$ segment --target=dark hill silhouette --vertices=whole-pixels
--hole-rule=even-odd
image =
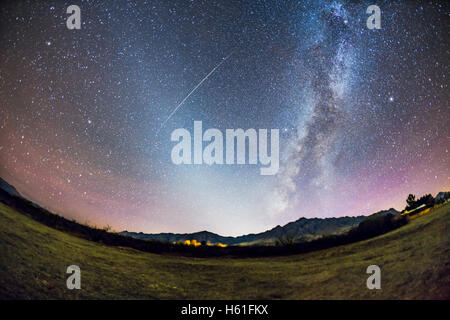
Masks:
[[[171,233],[151,234],[128,232],[114,233],[80,224],[53,213],[22,197],[15,188],[0,178],[0,201],[26,215],[51,227],[62,230],[86,239],[110,245],[131,247],[139,250],[157,253],[167,252],[193,254],[201,256],[216,255],[226,255],[261,256],[268,255],[305,252],[359,241],[382,234],[399,227],[407,223],[407,219],[394,209],[385,210],[366,216],[331,218],[301,218],[284,226],[279,226],[261,233],[244,235],[237,237],[225,237],[206,231],[189,234],[177,234]],[[226,248],[202,246],[200,248],[193,248],[171,243],[185,240],[196,240],[200,242],[220,243],[230,245]],[[441,200],[446,202],[450,193],[444,192]],[[251,246],[238,246],[242,244]]]
[[[278,226],[265,232],[238,237],[224,237],[205,231],[194,234],[184,235],[190,238],[197,238],[199,242],[207,241],[211,242],[228,241],[233,244],[243,240],[250,241],[249,246],[231,245],[226,247],[201,245],[196,246],[173,244],[169,241],[154,240],[142,233],[143,239],[137,238],[122,234],[111,232],[105,229],[100,229],[84,225],[55,214],[20,196],[16,196],[13,187],[8,184],[4,184],[0,189],[0,201],[8,206],[29,217],[48,226],[82,238],[112,246],[130,247],[138,250],[155,253],[173,253],[194,256],[233,256],[250,257],[280,255],[307,252],[355,242],[379,235],[400,227],[408,222],[405,216],[395,216],[391,213],[377,213],[378,215],[366,217],[362,216],[356,217],[329,218],[323,219],[315,218],[311,219],[301,218],[282,227]],[[267,239],[277,240],[273,246],[263,242]],[[166,234],[168,240],[174,234]],[[309,240],[306,235],[313,237]],[[357,226],[351,227],[352,223]]]
[[[202,231],[194,233],[186,233],[182,234],[174,233],[164,233],[152,234],[123,231],[118,233],[121,235],[143,240],[152,240],[171,243],[176,242],[183,242],[187,240],[195,240],[199,242],[203,242],[215,244],[220,243],[228,245],[238,245],[242,244],[255,245],[272,245],[278,243],[279,240],[287,237],[295,241],[306,241],[316,239],[324,235],[334,235],[339,234],[359,225],[367,216],[355,216],[357,217],[321,218],[301,218],[282,226],[277,226],[267,231],[255,234],[249,234],[235,237],[227,236],[223,236],[207,231]],[[0,177],[0,189],[14,197],[23,198],[18,191],[14,187]],[[399,214],[399,212],[392,208],[391,209],[378,212],[372,215],[382,215],[393,214],[394,216]],[[45,210],[31,201],[31,205],[41,210]]]
[[[2,189],[8,193],[8,194],[12,196],[21,197],[20,193],[11,185],[7,182],[1,178],[0,179],[0,189]]]

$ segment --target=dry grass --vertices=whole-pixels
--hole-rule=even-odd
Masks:
[[[450,205],[434,208],[425,215],[411,221],[408,225],[387,234],[366,241],[306,254],[281,257],[240,259],[236,258],[191,258],[178,256],[150,254],[126,248],[110,247],[78,238],[45,226],[0,203],[0,298],[47,299],[257,299],[448,299],[450,294],[449,234]],[[380,265],[382,272],[381,290],[367,290],[366,285],[366,267],[372,264]],[[66,285],[66,267],[73,264],[81,267],[81,290],[67,290]]]

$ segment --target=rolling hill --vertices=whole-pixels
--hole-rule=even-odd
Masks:
[[[73,236],[46,226],[0,203],[0,298],[5,299],[241,299],[449,299],[450,287],[450,204],[436,206],[426,214],[415,219],[405,226],[375,238],[351,244],[303,254],[261,258],[196,258],[167,254],[154,254],[123,247],[112,247]],[[366,267],[373,264],[379,265],[382,271],[381,290],[367,290],[366,285]],[[81,268],[81,290],[67,290],[66,285],[66,267],[73,264]]]

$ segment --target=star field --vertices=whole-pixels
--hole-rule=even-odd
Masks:
[[[368,2],[334,1],[192,1],[57,1],[10,1],[2,4],[0,21],[0,175],[30,199],[64,216],[99,226],[110,225],[116,230],[152,232],[190,232],[205,230],[230,235],[258,232],[303,217],[323,217],[368,214],[392,207],[402,209],[408,194],[436,193],[450,188],[449,60],[449,4],[432,1],[381,1],[381,30],[369,30],[366,26]],[[194,120],[203,121],[204,128],[263,128],[280,130],[280,170],[276,176],[260,176],[258,167],[249,165],[200,166],[177,166],[172,163],[170,133],[177,128],[192,130]],[[81,8],[81,30],[68,30],[66,9],[73,3]],[[165,120],[196,85],[229,54],[228,59],[193,93],[164,125]]]

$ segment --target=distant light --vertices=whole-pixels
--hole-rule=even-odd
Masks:
[[[391,97],[389,97],[389,101],[392,102],[394,101],[394,99],[391,95]]]

